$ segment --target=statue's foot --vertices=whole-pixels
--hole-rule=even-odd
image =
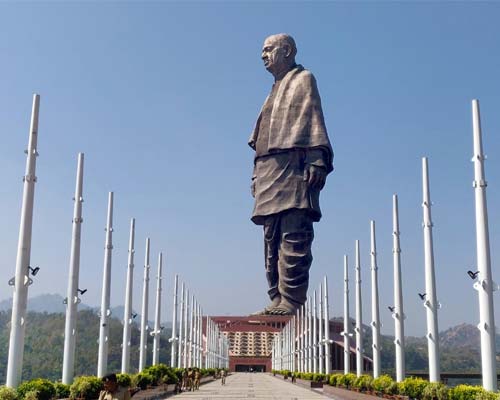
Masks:
[[[279,305],[270,310],[269,313],[271,315],[293,315],[296,311],[297,307],[288,301],[284,298],[282,298]]]
[[[251,314],[249,315],[271,315],[271,311],[277,307],[278,307],[281,302],[281,296],[277,296],[273,298],[271,304],[265,307],[264,310],[258,311]]]
[[[269,315],[293,315],[294,313],[294,312],[285,308],[279,306],[277,307],[276,307],[271,310],[270,309]]]

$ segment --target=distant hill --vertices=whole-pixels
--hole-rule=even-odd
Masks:
[[[58,294],[43,294],[41,295],[35,296],[29,299],[28,304],[28,311],[40,312],[55,313],[66,313],[66,306],[63,302],[64,298]],[[0,311],[6,311],[12,309],[12,298],[0,301]],[[79,303],[79,310],[90,309],[91,307],[83,303]]]
[[[42,294],[36,296],[30,297],[28,301],[28,311],[44,313],[66,313],[66,305],[63,303],[64,299],[60,294]],[[111,314],[114,318],[123,319],[124,309],[124,305],[120,305],[111,308]],[[12,298],[0,301],[0,311],[7,311],[12,309]],[[78,310],[92,310],[98,313],[99,311],[99,307],[92,307],[82,302],[78,306]],[[171,328],[172,323],[167,321],[161,324],[167,328]],[[149,320],[149,324],[152,328],[154,325],[154,321]],[[140,314],[136,312],[138,314],[135,321],[140,321]]]
[[[26,321],[26,333],[22,380],[40,377],[56,380],[61,379],[62,373],[65,315],[61,313],[50,313],[29,312]],[[77,321],[76,359],[75,375],[95,375],[97,368],[99,317],[95,311],[88,309],[78,312]],[[121,367],[122,342],[123,326],[120,320],[112,317],[110,323],[108,370],[112,372],[119,372]],[[0,367],[0,385],[5,382],[6,369],[8,352],[9,328],[11,315],[10,311],[0,311]],[[132,326],[131,341],[131,371],[136,373],[139,361],[139,350],[140,330],[135,322]],[[160,362],[168,362],[170,358],[170,347],[167,342],[172,332],[168,329],[163,329],[160,341]],[[147,365],[150,365],[152,360],[152,336],[148,335]]]

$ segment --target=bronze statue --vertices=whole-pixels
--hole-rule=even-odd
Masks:
[[[252,180],[252,194],[255,199],[252,221],[264,227],[265,265],[271,304],[258,314],[282,315],[291,314],[306,301],[310,268],[312,261],[311,247],[314,235],[313,223],[320,220],[319,194],[325,183],[327,174],[333,170],[333,153],[325,125],[319,94],[314,76],[295,61],[297,51],[294,39],[286,34],[277,34],[267,38],[264,43],[262,57],[266,69],[274,76],[275,82],[262,108],[248,144],[255,150],[254,169]]]

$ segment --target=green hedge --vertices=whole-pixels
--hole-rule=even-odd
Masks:
[[[371,376],[367,375],[361,375],[355,379],[354,384],[353,382],[353,387],[361,391],[367,391],[372,389],[373,378]]]
[[[152,386],[155,382],[155,376],[151,375],[151,374],[144,371],[143,372],[136,374],[132,377],[132,386],[141,388],[143,390],[147,388],[148,386]]]
[[[0,386],[0,400],[17,400],[17,393],[15,389],[8,387],[4,386]]]
[[[425,388],[429,382],[421,378],[415,377],[408,377],[402,381],[398,383],[398,390],[399,394],[410,397],[412,399],[422,399],[422,394]]]
[[[428,383],[424,390],[422,394],[422,400],[448,400],[448,394],[450,389],[442,383]]]
[[[54,385],[52,382],[46,379],[39,379],[41,378],[23,382],[19,385],[17,389],[17,395],[20,400],[24,400],[29,392],[37,392],[36,397],[39,400],[51,400],[55,396],[56,392]],[[34,394],[31,394],[30,397],[34,397]]]
[[[61,399],[70,397],[70,385],[65,384],[60,382],[55,382],[54,385],[55,391],[55,395],[56,399]]]
[[[450,390],[450,400],[475,400],[480,393],[487,392],[483,388],[478,386],[464,385],[459,385]]]
[[[86,400],[93,400],[98,398],[100,392],[103,388],[103,383],[101,379],[97,377],[93,376],[80,376],[76,377],[73,383],[70,387],[70,399],[83,398]]]

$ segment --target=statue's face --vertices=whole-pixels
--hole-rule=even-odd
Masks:
[[[276,37],[271,36],[265,40],[262,51],[261,57],[264,62],[264,65],[267,70],[272,73],[275,73],[287,67],[287,61],[286,56],[288,51],[287,47],[283,46],[281,42]]]

